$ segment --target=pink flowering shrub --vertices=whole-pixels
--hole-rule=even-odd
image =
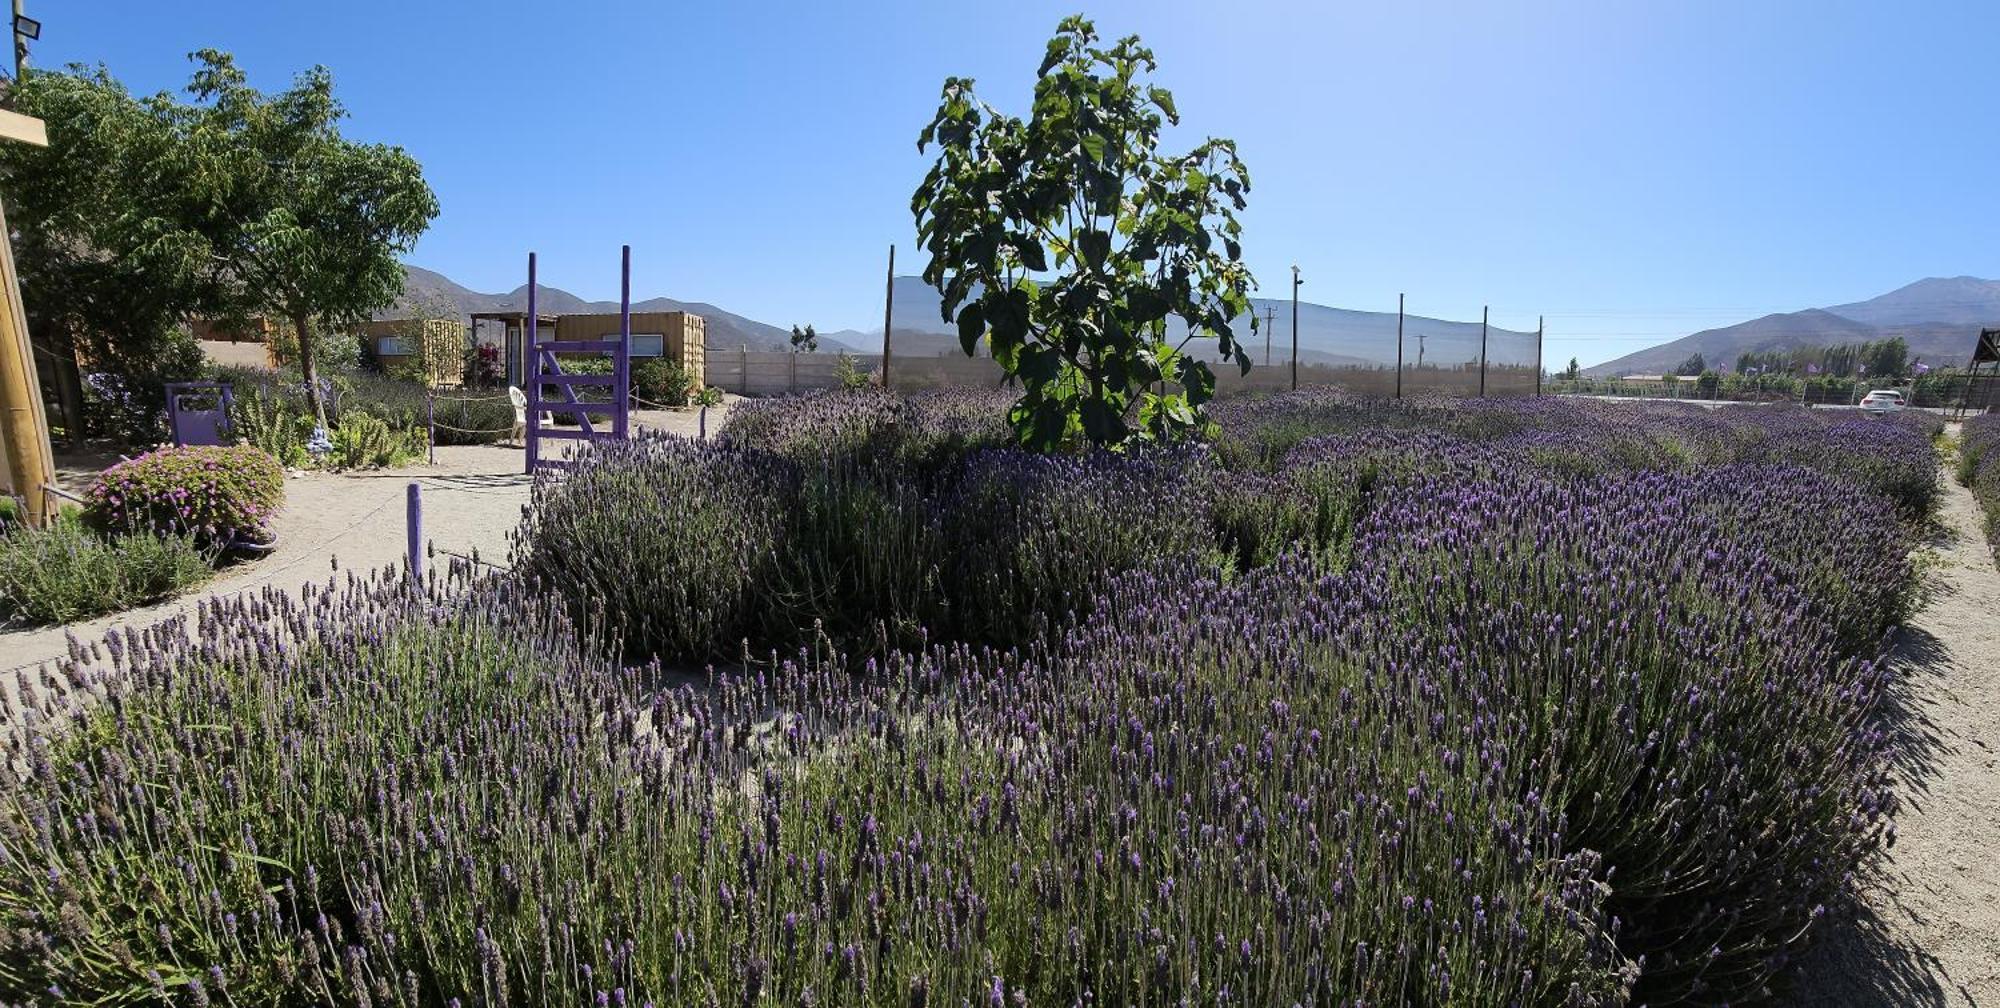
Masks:
[[[266,539],[269,519],[283,502],[284,474],[277,460],[251,445],[162,448],[107,468],[88,492],[91,521],[101,528],[120,531],[142,529],[161,534],[188,534],[204,542],[225,544]]]

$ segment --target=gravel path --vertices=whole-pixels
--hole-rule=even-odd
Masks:
[[[1863,889],[1856,919],[1807,963],[1798,1004],[1820,1006],[2000,1006],[2000,573],[1982,535],[1978,507],[1970,492],[1947,478],[1942,497],[1929,600],[1900,637],[1898,658],[1902,673],[1886,714],[1899,740],[1897,839]]]

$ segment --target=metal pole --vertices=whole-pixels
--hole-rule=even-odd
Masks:
[[[885,389],[890,387],[891,338],[893,317],[893,296],[895,253],[895,245],[891,244],[889,252],[887,275],[885,282],[885,307],[882,364],[882,384]]]
[[[1302,282],[1299,276],[1299,268],[1295,263],[1292,267],[1293,280],[1292,285],[1292,351],[1291,374],[1291,390],[1296,391],[1298,386],[1299,310],[1298,289]]]
[[[423,539],[422,508],[419,483],[412,482],[407,485],[406,498],[406,526],[407,568],[410,579],[420,584],[423,578]]]
[[[1271,331],[1274,326],[1275,307],[1267,305],[1265,316],[1265,344],[1264,365],[1268,368],[1271,363]]]
[[[435,416],[435,393],[433,389],[427,388],[426,393],[427,415],[427,423],[429,431],[429,445],[428,456],[429,464],[435,466],[436,429]]]
[[[13,0],[12,8],[14,19],[9,25],[14,43],[14,81],[17,86],[23,81],[27,62],[27,40],[15,29],[24,15],[24,0]]]
[[[1490,306],[1483,306],[1482,311],[1481,346],[1479,382],[1479,396],[1483,398],[1486,394],[1488,332],[1490,313]]]
[[[536,253],[530,252],[528,258],[528,300],[527,317],[523,330],[522,379],[527,388],[527,402],[525,471],[532,475],[539,460],[539,440],[542,386],[539,380],[539,363],[535,348],[537,336],[537,266]]]
[[[1395,398],[1402,398],[1402,391],[1404,360],[1404,326],[1406,293],[1399,293],[1399,303],[1397,321],[1397,332]]]
[[[612,437],[621,440],[628,438],[628,419],[630,400],[630,355],[631,321],[630,280],[631,250],[630,245],[621,245],[621,278],[620,345],[614,364],[614,396],[616,407],[613,412]]]
[[[698,440],[705,441],[706,437],[706,422],[708,410],[708,406],[704,403],[700,408],[699,412],[698,429]]]
[[[0,302],[0,377],[0,441],[5,447],[5,459],[13,493],[23,499],[28,525],[41,526],[46,512],[46,495],[41,488],[55,484],[52,449],[14,264],[4,207],[0,207]]]
[[[1542,384],[1544,368],[1543,361],[1543,344],[1544,318],[1538,315],[1536,351],[1535,386],[1535,396],[1539,398],[1542,394]]]

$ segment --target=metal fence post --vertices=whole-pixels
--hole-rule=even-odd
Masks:
[[[749,392],[748,348],[746,343],[740,346],[739,354],[741,379],[739,394],[748,396]]]
[[[525,473],[533,475],[539,461],[540,421],[542,386],[539,380],[539,358],[535,348],[537,336],[536,254],[530,251],[528,258],[528,314],[523,330],[522,378],[526,389],[526,412],[524,436],[526,440],[525,461]]]
[[[423,578],[423,542],[422,509],[419,483],[411,482],[407,487],[406,515],[407,559],[409,578],[420,584]]]
[[[612,393],[615,401],[613,416],[613,438],[623,441],[629,437],[631,311],[630,290],[630,273],[631,249],[627,243],[621,249],[620,345],[614,360],[614,380]],[[662,354],[666,350],[663,337]]]

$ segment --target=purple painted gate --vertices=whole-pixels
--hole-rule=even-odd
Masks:
[[[180,382],[166,384],[165,388],[170,422],[175,446],[225,445],[233,442],[230,414],[233,387],[230,383],[212,382]]]
[[[526,471],[532,474],[537,467],[565,468],[573,463],[559,457],[548,457],[543,441],[584,441],[624,440],[628,435],[630,388],[630,247],[626,245],[621,250],[621,307],[620,336],[615,340],[537,341],[536,255],[529,253],[529,290],[525,340],[528,353],[526,384]],[[613,358],[613,372],[608,375],[575,375],[565,373],[556,355],[564,353],[606,353]],[[543,413],[572,415],[578,424],[575,430],[554,428],[542,422]],[[586,402],[576,394],[579,388],[610,388],[610,402]],[[601,430],[591,421],[590,413],[610,414],[609,430]]]

